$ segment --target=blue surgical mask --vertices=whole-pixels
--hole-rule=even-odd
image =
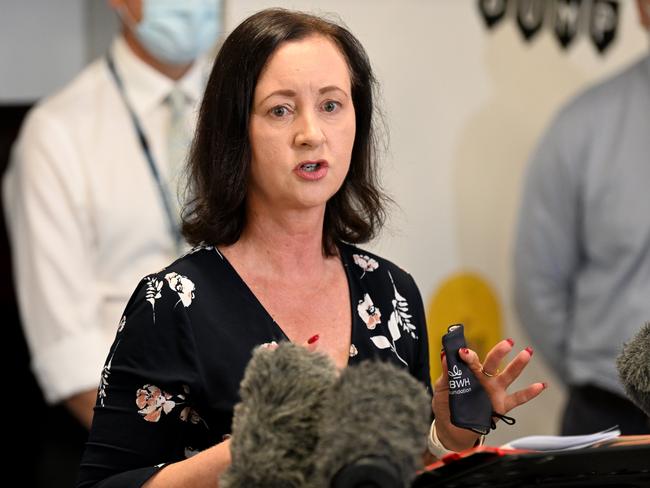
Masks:
[[[134,33],[138,40],[148,52],[160,61],[174,65],[188,64],[215,44],[221,28],[222,14],[221,10],[222,0],[142,0],[143,11],[142,20],[136,25],[126,19],[122,11],[120,16]]]

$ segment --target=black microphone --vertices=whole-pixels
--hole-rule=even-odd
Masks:
[[[650,323],[646,323],[645,325],[630,342],[624,345],[622,352],[617,359],[617,367],[620,379],[628,396],[644,413],[650,417]]]
[[[314,472],[314,453],[317,442],[324,396],[337,379],[337,370],[332,361],[325,355],[288,342],[282,342],[275,350],[260,348],[255,350],[246,370],[240,386],[241,401],[235,406],[230,447],[232,463],[220,478],[220,486],[227,488],[300,488],[309,486]]]
[[[424,386],[404,370],[392,364],[375,361],[365,361],[357,365],[346,368],[336,383],[327,394],[324,403],[319,441],[316,448],[316,472],[313,486],[337,488],[401,488],[409,486],[422,464],[431,417],[431,400]]]

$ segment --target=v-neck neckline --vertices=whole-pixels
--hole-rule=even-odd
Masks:
[[[215,246],[216,251],[225,264],[228,272],[232,274],[235,280],[239,285],[243,294],[249,302],[253,303],[258,311],[275,330],[280,338],[293,343],[281,326],[271,315],[258,298],[250,287],[227,258],[224,253]],[[344,250],[345,243],[336,243],[341,263],[345,274],[348,292],[350,307],[350,319],[349,348],[354,344],[355,332],[355,308],[353,286],[353,281],[347,255]],[[347,352],[347,360],[345,366],[349,365],[351,359],[349,349]]]

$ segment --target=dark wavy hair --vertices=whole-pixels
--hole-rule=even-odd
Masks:
[[[352,96],[356,120],[356,132],[349,171],[341,187],[326,204],[323,234],[323,253],[328,256],[336,254],[336,242],[362,243],[371,240],[382,227],[386,216],[386,205],[390,200],[379,187],[377,171],[377,138],[373,129],[375,80],[366,52],[358,40],[345,28],[326,19],[305,13],[275,8],[261,11],[244,20],[225,40],[214,62],[200,110],[197,128],[189,158],[187,195],[191,196],[183,212],[183,233],[190,244],[230,245],[238,241],[246,224],[246,203],[251,157],[249,134],[249,120],[257,81],[268,59],[282,43],[319,35],[329,38],[340,49],[346,60],[350,71]]]

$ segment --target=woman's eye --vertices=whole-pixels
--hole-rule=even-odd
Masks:
[[[286,116],[289,112],[287,107],[283,106],[278,106],[271,109],[272,116],[273,115],[277,117],[282,117]]]
[[[336,111],[339,107],[339,103],[334,101],[328,101],[323,104],[323,110],[326,112],[330,113]]]

